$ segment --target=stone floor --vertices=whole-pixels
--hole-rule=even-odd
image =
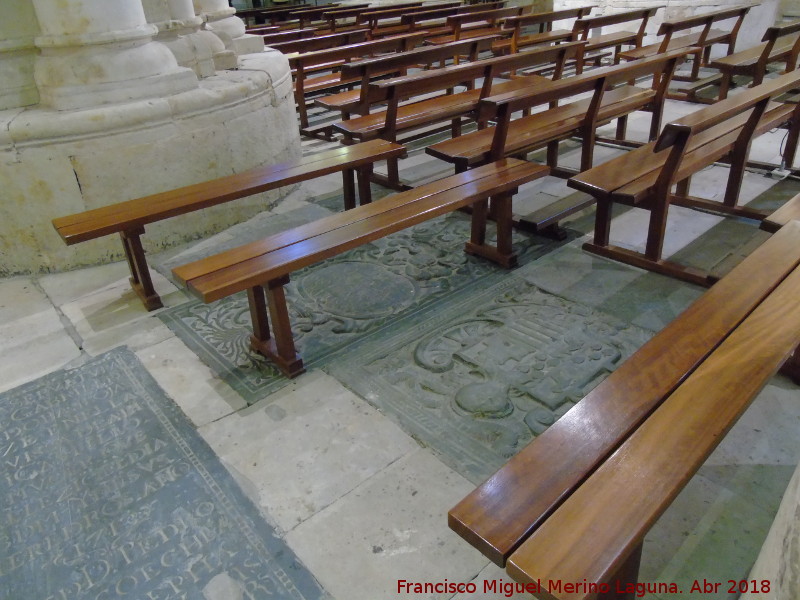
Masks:
[[[508,578],[446,527],[446,512],[475,485],[444,463],[437,454],[329,373],[336,369],[314,369],[251,406],[210,370],[154,313],[146,313],[128,286],[126,264],[118,263],[65,273],[0,280],[0,392],[56,370],[72,367],[123,343],[131,348],[170,397],[174,399],[274,527],[332,597],[338,600],[374,600],[398,597],[398,580],[417,582],[476,582],[481,591],[485,582]],[[674,582],[688,588],[694,579],[724,582],[746,578],[800,455],[800,390],[786,380],[776,376],[648,536],[641,580]],[[576,289],[577,275],[551,256],[550,267],[532,271],[531,277],[554,293],[581,298],[587,305],[623,314],[626,302],[604,278],[607,261],[580,259],[581,287]],[[692,243],[724,219],[711,215],[677,209],[671,212],[667,253],[691,253]],[[561,181],[549,178],[521,190],[516,204],[519,212],[569,192]],[[315,195],[328,193],[340,184],[334,176],[297,189],[275,212],[279,214],[314,203]],[[416,182],[448,173],[448,169],[417,150],[401,166],[401,174]],[[640,243],[646,216],[630,210],[618,216],[611,231],[621,245]],[[716,166],[695,178],[694,194],[719,197],[724,169]],[[169,308],[187,302],[190,296],[156,272],[155,286]],[[759,173],[748,173],[743,193],[747,201],[781,185]],[[761,160],[775,160],[783,133],[775,132],[758,139],[752,152]],[[688,302],[701,291],[661,278],[658,285]],[[507,597],[499,591],[469,595],[413,595],[418,598],[497,599]],[[582,236],[591,229],[592,212],[575,217],[570,226]],[[656,330],[660,322],[650,312],[640,325]],[[671,102],[669,116],[696,108]],[[631,130],[641,136],[643,119],[632,119]],[[304,150],[313,152],[320,144],[309,142]],[[602,156],[619,151],[602,147]],[[703,598],[728,598],[720,592]],[[754,240],[762,239],[750,223]],[[580,236],[570,244],[579,248]]]

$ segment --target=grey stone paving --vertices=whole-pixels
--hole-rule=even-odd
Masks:
[[[131,351],[120,347],[75,369],[55,372],[0,395],[0,420],[4,423],[0,475],[4,550],[0,556],[0,597],[9,599],[88,598],[202,598],[206,600],[277,597],[309,600],[327,597],[311,574],[267,524],[177,406],[163,392]]]

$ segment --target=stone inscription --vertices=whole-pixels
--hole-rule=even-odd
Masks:
[[[236,585],[245,599],[320,597],[321,591],[255,511],[176,407],[163,396],[141,366],[133,374],[128,362],[136,358],[128,351],[117,351],[75,371],[50,376],[0,397],[0,418],[5,425],[0,435],[0,523],[0,597],[46,600],[127,598],[143,600],[206,598],[202,590],[221,574]]]

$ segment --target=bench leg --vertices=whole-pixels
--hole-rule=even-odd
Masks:
[[[486,258],[506,268],[511,268],[517,265],[517,255],[513,252],[512,243],[513,218],[512,207],[512,199],[516,190],[491,197],[491,207],[492,217],[496,222],[497,247],[492,247],[485,243],[486,226],[489,208],[487,200],[477,202],[472,205],[472,223],[471,238],[464,248],[466,253]]]
[[[798,347],[782,366],[779,372],[783,375],[790,378],[795,384],[800,384],[800,349]]]
[[[144,234],[144,226],[133,230],[120,232],[124,249],[131,274],[129,281],[132,288],[140,298],[146,309],[150,311],[161,308],[163,304],[152,283],[144,251],[141,244],[140,235]]]
[[[609,592],[598,594],[597,600],[634,600],[636,597],[635,585],[638,581],[638,577],[643,544],[640,543],[621,566],[608,583],[609,585]]]
[[[372,179],[373,167],[372,163],[357,168],[358,196],[360,205],[363,205],[371,203],[371,190],[370,183]]]
[[[346,211],[356,207],[354,169],[345,169],[342,171],[343,193],[343,204]]]
[[[250,339],[251,349],[269,358],[288,378],[293,378],[305,372],[302,359],[297,353],[293,341],[283,286],[289,281],[288,276],[267,283],[266,297],[264,287],[258,286],[248,289],[248,299],[253,329],[253,334]],[[274,330],[274,338],[271,334],[269,322],[271,319]]]

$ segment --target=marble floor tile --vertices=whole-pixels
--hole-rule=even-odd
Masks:
[[[452,506],[475,486],[446,467],[423,448],[392,464],[335,503],[306,521],[287,535],[287,542],[336,600],[371,600],[391,598],[414,598],[418,600],[445,599],[453,594],[416,594],[398,593],[398,581],[411,582],[469,582],[486,566],[487,561],[447,527],[445,515]]]
[[[51,307],[50,301],[33,279],[26,277],[14,277],[0,280],[0,326],[21,318],[43,311]]]
[[[82,355],[81,350],[62,322],[60,316],[52,306],[38,312],[7,322],[0,324],[0,391],[7,390],[64,367],[80,359]],[[32,304],[38,304],[35,294]]]
[[[257,503],[278,528],[284,532],[292,530],[316,513],[333,503],[387,466],[418,447],[416,442],[374,409],[330,378],[324,377],[303,385],[300,389],[288,394],[279,402],[271,401],[267,406],[260,404],[201,428],[201,433],[230,469],[237,474],[256,495]],[[292,399],[301,396],[314,405],[303,404],[308,409],[293,415]]]
[[[246,402],[237,393],[221,380],[189,349],[175,336],[164,341],[138,350],[137,355],[150,373],[164,390],[181,408],[195,426],[200,427],[220,419],[246,407]]]
[[[120,345],[127,345],[135,350],[163,341],[173,335],[169,329],[144,308],[139,298],[130,287],[127,275],[106,284],[95,291],[70,300],[61,306],[64,315],[71,321],[82,341],[82,347],[88,353],[93,356]],[[187,301],[187,296],[157,272],[151,270],[154,286],[165,307],[173,306]]]

